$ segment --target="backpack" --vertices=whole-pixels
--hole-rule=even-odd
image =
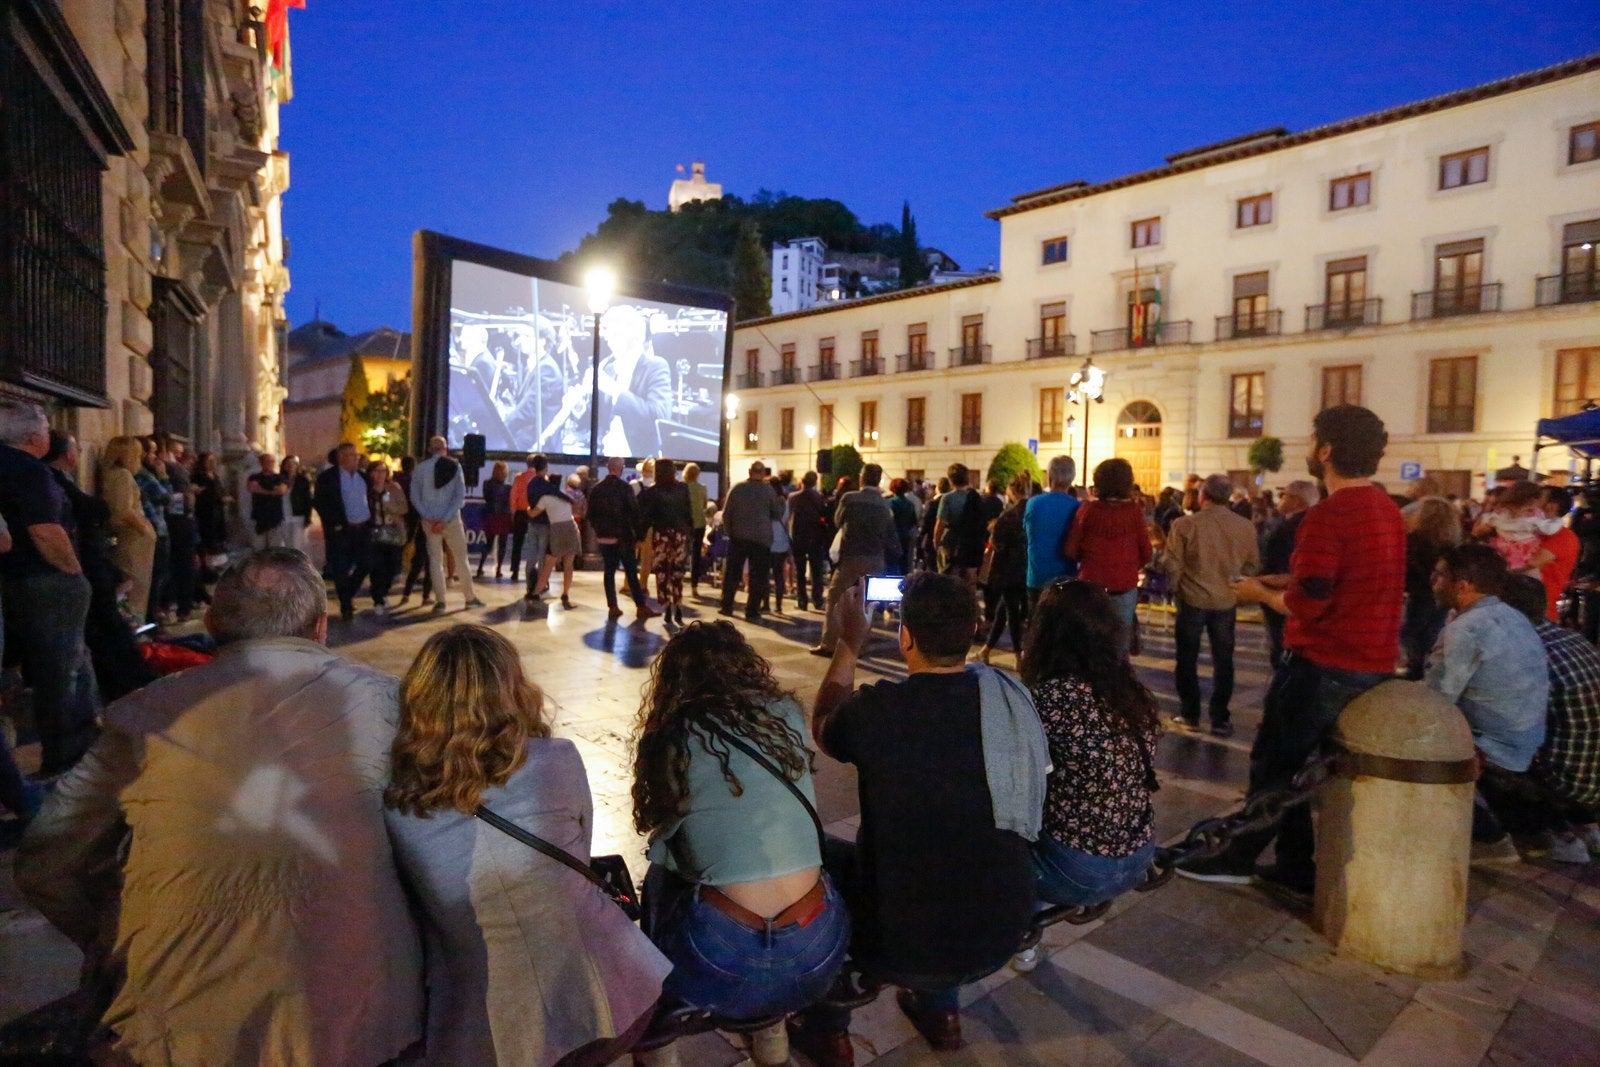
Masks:
[[[988,531],[981,496],[976,490],[969,488],[966,492],[966,499],[953,536],[954,557],[964,566],[978,566],[981,562],[987,540]]]

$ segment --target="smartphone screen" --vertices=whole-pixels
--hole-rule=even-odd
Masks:
[[[876,603],[880,604],[899,603],[902,598],[902,584],[905,576],[897,575],[873,575],[867,577],[863,600],[869,605]]]

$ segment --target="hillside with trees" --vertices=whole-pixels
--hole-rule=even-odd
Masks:
[[[725,292],[735,296],[740,320],[770,313],[770,250],[774,243],[812,236],[821,238],[832,252],[880,254],[913,267],[908,280],[903,268],[902,285],[914,284],[925,276],[909,205],[903,211],[901,228],[887,223],[865,224],[845,205],[833,199],[809,199],[761,189],[749,200],[731,195],[718,200],[689,203],[676,213],[648,209],[642,202],[618,198],[609,205],[607,218],[573,250],[562,255],[562,260],[604,258],[626,276]]]

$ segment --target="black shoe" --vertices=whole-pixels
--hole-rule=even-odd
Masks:
[[[341,606],[341,618],[343,622],[348,623],[353,622],[355,617],[355,612],[353,606]]]
[[[808,649],[809,654],[822,658],[831,658],[834,654],[832,650],[820,645]]]
[[[1256,868],[1251,882],[1270,896],[1289,907],[1301,910],[1309,910],[1313,905],[1315,889],[1315,874],[1310,872],[1287,870],[1280,863]]]
[[[1226,884],[1245,885],[1251,884],[1254,876],[1254,862],[1242,863],[1223,854],[1215,857],[1199,859],[1178,865],[1175,869],[1178,875],[1194,880]]]
[[[1227,721],[1219,723],[1213,723],[1210,727],[1209,732],[1212,736],[1220,738],[1229,738],[1233,736],[1235,731],[1231,721]]]
[[[731,609],[723,608],[718,610],[717,615],[730,618],[733,617],[734,613]]]
[[[935,1051],[957,1051],[964,1047],[961,1031],[959,1011],[931,1011],[924,1008],[918,995],[913,990],[899,989],[896,995],[897,1004],[902,1012]]]
[[[747,613],[744,617],[744,621],[752,623],[760,623],[763,617],[759,612],[752,614]]]

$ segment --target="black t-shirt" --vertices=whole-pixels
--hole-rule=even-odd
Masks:
[[[861,814],[858,847],[862,893],[851,904],[856,923],[854,950],[871,968],[887,976],[919,976],[949,981],[1001,966],[1016,949],[1036,906],[1029,844],[1019,835],[996,828],[982,752],[977,677],[967,672],[913,675],[903,682],[879,682],[861,688],[843,703],[823,735],[824,747],[839,760],[857,765]]]
[[[0,445],[0,516],[4,517],[13,541],[12,551],[0,555],[0,573],[13,579],[60,573],[38,551],[29,533],[30,526],[60,525],[70,533],[73,523],[66,498],[47,465],[28,453],[7,445]]]

